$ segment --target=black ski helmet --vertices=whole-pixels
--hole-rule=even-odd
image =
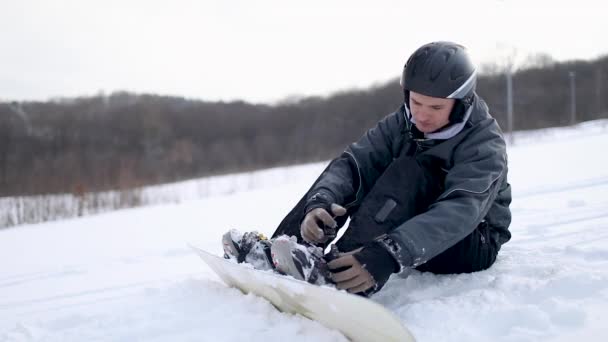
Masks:
[[[407,105],[409,101],[409,92],[413,91],[427,96],[456,99],[456,104],[450,116],[450,122],[459,122],[463,120],[466,111],[471,104],[476,84],[476,69],[465,49],[462,45],[451,42],[433,42],[420,47],[410,56],[405,65],[402,73],[401,82]]]

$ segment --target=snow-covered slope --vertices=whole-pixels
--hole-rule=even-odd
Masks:
[[[281,170],[287,174],[297,172],[301,177],[298,182],[281,183],[183,203],[127,210],[84,218],[0,230],[0,341],[346,341],[342,335],[301,317],[278,313],[268,302],[225,287],[186,246],[191,243],[217,254],[221,254],[220,237],[228,228],[255,229],[270,234],[323,168],[323,163]],[[407,278],[394,277],[374,299],[396,313],[420,341],[530,341],[541,340],[568,341],[579,337],[591,342],[608,340],[608,211],[608,122],[599,121],[572,128],[547,130],[517,137],[515,146],[510,147],[510,181],[513,187],[513,239],[504,246],[495,265],[490,270],[473,274],[443,276],[413,272]]]

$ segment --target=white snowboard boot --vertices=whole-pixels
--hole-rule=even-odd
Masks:
[[[312,284],[322,285],[331,283],[329,280],[329,270],[323,256],[323,248],[314,246],[307,246],[297,243],[296,237],[289,237],[284,235],[274,239],[271,246],[271,255],[272,261],[276,270],[283,274],[289,275],[299,280],[303,280]]]

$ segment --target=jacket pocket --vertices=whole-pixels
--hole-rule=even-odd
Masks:
[[[380,209],[375,216],[374,219],[377,223],[383,223],[397,205],[396,201],[390,198],[388,198]]]

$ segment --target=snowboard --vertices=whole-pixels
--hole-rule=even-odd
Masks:
[[[312,285],[306,282],[274,273],[270,271],[260,271],[209,253],[197,247],[190,246],[203,260],[228,286],[237,288],[244,293],[250,293],[264,298],[273,304],[279,311],[292,314],[298,314],[320,323],[328,328],[338,330],[352,341],[398,341],[403,342],[416,341],[412,335],[395,315],[379,304],[365,298],[327,287]]]

